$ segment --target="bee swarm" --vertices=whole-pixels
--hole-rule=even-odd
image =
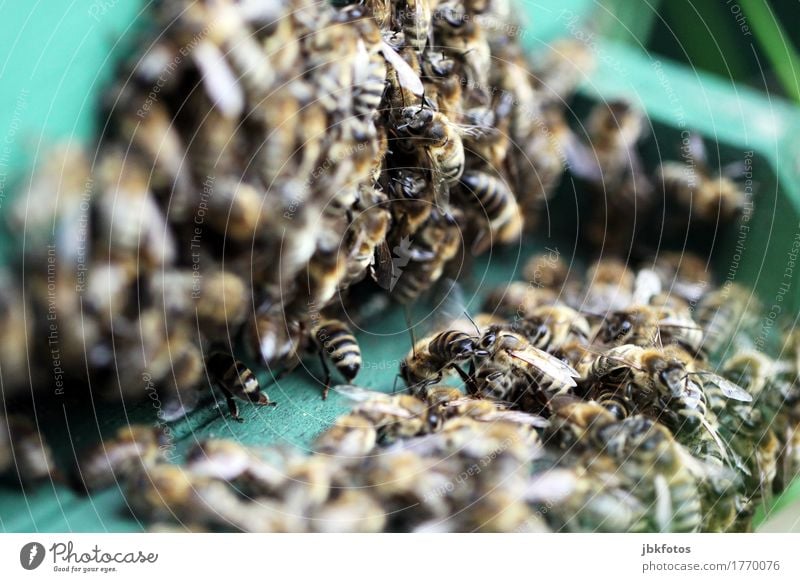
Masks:
[[[601,104],[588,118],[589,145],[580,143],[567,126],[563,106],[590,65],[589,48],[564,40],[532,71],[513,32],[515,17],[507,0],[368,0],[339,8],[302,0],[164,0],[154,11],[156,30],[106,97],[108,125],[94,158],[62,149],[32,179],[26,199],[9,214],[10,227],[25,232],[25,293],[2,278],[0,312],[5,393],[24,392],[28,355],[47,364],[31,371],[34,384],[56,384],[88,380],[97,394],[141,398],[143,381],[164,396],[167,421],[190,410],[208,373],[222,386],[235,419],[235,399],[273,405],[231,353],[239,340],[268,369],[292,369],[308,351],[320,351],[347,381],[354,381],[362,360],[353,334],[339,319],[355,285],[370,285],[404,306],[414,303],[442,279],[457,277],[466,257],[518,240],[554,192],[567,165],[596,192],[612,189],[610,230],[586,233],[593,244],[627,245],[631,209],[651,206],[652,185],[630,163],[643,118],[624,103]],[[747,531],[757,505],[789,484],[800,466],[799,335],[787,333],[786,350],[795,360],[774,360],[746,343],[758,312],[751,294],[733,284],[715,288],[700,259],[664,253],[638,273],[615,261],[599,261],[577,282],[564,264],[533,256],[522,281],[490,293],[484,315],[419,341],[400,370],[411,393],[391,396],[340,386],[355,407],[318,438],[313,455],[282,448],[260,449],[213,438],[196,444],[180,465],[165,461],[156,430],[130,426],[80,461],[80,480],[92,490],[124,478],[133,510],[155,523],[176,520],[192,529],[270,531]],[[719,206],[728,218],[743,210],[743,198],[731,179],[724,194],[709,186],[695,205],[679,168],[664,163],[659,177],[700,220],[716,221]],[[0,416],[0,473],[11,465],[9,434],[19,450],[39,449],[22,481],[42,479],[54,465],[45,444],[23,420]],[[448,376],[461,378],[467,393],[440,384]],[[596,213],[605,212],[607,199],[596,194]],[[586,162],[588,146],[598,162]]]

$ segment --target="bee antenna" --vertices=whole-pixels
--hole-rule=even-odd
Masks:
[[[409,331],[411,339],[412,345],[412,354],[415,359],[417,357],[416,350],[416,341],[413,327],[411,321],[410,313],[407,305],[404,305],[404,313],[407,327]]]
[[[476,331],[478,336],[482,335],[481,334],[480,329],[477,325],[476,323],[466,310],[464,310],[464,314],[474,327]]]

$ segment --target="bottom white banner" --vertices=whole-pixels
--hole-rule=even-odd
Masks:
[[[649,578],[665,580],[800,580],[800,536],[793,534],[648,535],[576,534],[541,535],[531,534],[415,534],[353,535],[311,534],[275,534],[255,535],[233,534],[0,534],[0,580],[75,579],[140,580],[190,575],[206,580],[219,579],[316,579],[327,582],[368,580],[397,581],[447,579],[473,580],[581,576],[613,576],[615,580],[640,580]]]

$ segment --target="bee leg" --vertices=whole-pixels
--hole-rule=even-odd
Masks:
[[[277,406],[277,402],[270,401],[268,396],[264,392],[259,392],[257,396],[250,398],[254,403],[259,406]]]
[[[325,385],[322,396],[323,400],[327,400],[328,394],[330,388],[331,378],[331,374],[330,369],[326,360],[322,349],[318,349],[318,353],[323,369],[325,373]]]
[[[459,375],[466,386],[468,394],[472,395],[477,393],[477,386],[475,383],[473,375],[469,375],[457,365],[453,364],[452,367]]]
[[[228,407],[229,413],[233,420],[240,423],[244,422],[244,420],[239,414],[238,410],[238,406],[232,394],[227,391],[225,391],[226,402]]]

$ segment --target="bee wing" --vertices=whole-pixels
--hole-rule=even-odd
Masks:
[[[518,411],[512,411],[499,411],[497,414],[497,418],[521,424],[526,424],[538,428],[546,428],[550,426],[550,422],[542,416],[534,414]]]
[[[375,263],[371,266],[370,273],[373,279],[382,289],[392,290],[392,283],[395,279],[394,274],[395,269],[392,258],[392,254],[388,244],[385,240],[380,244],[376,246],[376,258]]]
[[[369,411],[404,418],[412,418],[414,415],[407,409],[381,399],[382,400],[368,400],[360,407],[361,411],[368,407]],[[384,396],[381,392],[377,394]]]
[[[337,385],[332,387],[333,390],[347,398],[355,402],[365,402],[374,398],[385,398],[386,394],[379,392],[352,385]]]
[[[211,100],[222,112],[227,117],[237,117],[244,111],[245,99],[242,88],[221,51],[211,41],[201,41],[191,53],[193,59],[201,73],[204,86]]]
[[[395,69],[399,83],[403,88],[407,89],[417,96],[423,96],[424,92],[424,87],[420,78],[400,54],[395,51],[385,40],[382,40],[380,49],[387,62]]]
[[[719,388],[726,397],[743,402],[752,402],[753,398],[751,394],[733,382],[719,375],[709,372],[698,372],[698,374],[705,377],[707,381]]]
[[[572,379],[580,377],[580,374],[568,364],[545,351],[533,346],[529,346],[523,350],[509,350],[508,354],[515,358],[525,362],[539,369],[551,377],[562,379],[569,386],[576,386],[576,382]]]

